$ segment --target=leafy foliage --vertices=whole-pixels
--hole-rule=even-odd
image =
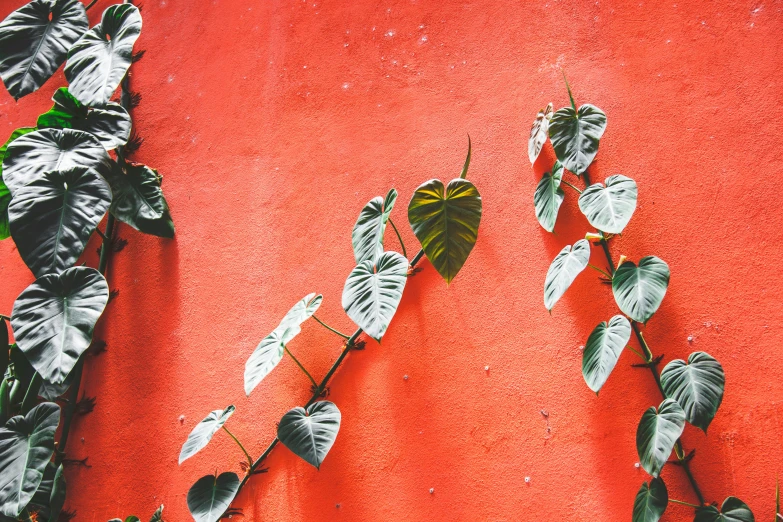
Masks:
[[[550,172],[546,172],[537,186],[534,196],[534,205],[537,218],[542,227],[549,232],[553,232],[559,209],[564,199],[564,192],[560,186],[564,169],[560,162],[556,161]]]
[[[284,414],[278,426],[278,439],[287,447],[298,456],[318,469],[334,443],[340,426],[341,414],[336,405],[328,401],[320,401],[314,403],[306,408],[297,407]]]
[[[6,153],[8,145],[16,139],[23,135],[38,130],[34,127],[24,127],[14,131],[2,147],[0,147],[0,240],[8,238],[11,234],[8,219],[8,214],[7,210],[11,200],[11,192],[5,184],[2,178],[2,163]]]
[[[583,354],[582,366],[583,376],[589,388],[597,393],[609,377],[631,335],[631,325],[623,315],[615,315],[608,323],[603,322],[598,325],[589,336]]]
[[[209,443],[213,436],[225,423],[235,411],[235,407],[232,404],[223,410],[214,410],[205,418],[192,430],[182,448],[179,457],[179,465],[197,453]]]
[[[669,362],[661,373],[661,383],[666,396],[675,400],[683,408],[688,422],[706,432],[722,401],[725,379],[722,367],[718,361],[705,352],[694,352],[688,357],[688,362],[679,359]]]
[[[589,165],[593,162],[598,150],[599,141],[605,131],[607,120],[605,113],[595,105],[585,104],[577,110],[573,107],[562,108],[555,112],[551,119],[549,126],[549,134],[556,155],[565,168],[578,176],[586,172]]]
[[[198,480],[189,490],[187,496],[187,504],[191,514],[196,522],[216,522],[227,509],[239,489],[240,481],[237,475],[231,472],[225,472],[219,475],[207,475]]]
[[[549,123],[553,115],[553,105],[551,102],[539,112],[532,126],[528,142],[528,153],[531,164],[534,164],[545,144],[548,136]]]
[[[755,522],[755,517],[747,505],[738,498],[732,496],[725,499],[719,511],[715,506],[709,505],[697,509],[694,522]]]
[[[599,230],[609,233],[617,234],[621,233],[630,220],[635,210],[637,202],[637,184],[631,179],[622,175],[613,175],[606,179],[606,187],[598,183],[589,186],[580,196],[578,201],[580,209],[587,218],[590,224]]]
[[[367,259],[374,263],[383,252],[383,239],[386,225],[397,198],[397,191],[392,188],[387,194],[385,198],[375,197],[363,208],[352,231],[352,240],[355,259],[358,265]]]
[[[658,478],[653,478],[649,484],[644,481],[637,494],[634,502],[632,522],[658,522],[665,511],[668,504],[668,493],[665,485],[662,479]]]
[[[111,186],[114,197],[110,209],[111,213],[121,221],[144,233],[166,238],[173,238],[175,233],[174,225],[161,186],[162,180],[157,171],[144,165],[127,163],[123,166],[117,165],[108,172],[107,178]]]
[[[642,468],[654,477],[657,477],[673,450],[675,443],[682,433],[685,425],[685,413],[676,401],[665,399],[658,408],[652,407],[645,411],[639,424],[636,438],[638,454]]]
[[[590,257],[590,249],[589,242],[583,239],[576,242],[573,246],[569,245],[565,246],[555,258],[551,264],[547,272],[544,288],[544,304],[547,310],[551,310],[560,298],[570,286],[578,275],[586,268]]]
[[[641,258],[638,267],[632,262],[626,262],[618,267],[612,279],[612,288],[615,299],[620,310],[636,322],[646,323],[658,309],[665,295],[669,282],[670,274],[668,265],[660,259],[654,256]]]

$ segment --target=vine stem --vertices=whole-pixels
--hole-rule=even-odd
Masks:
[[[318,385],[311,375],[295,356],[291,353],[289,349],[284,344],[284,349],[286,353],[290,356],[297,365],[310,380],[314,387],[317,387]],[[251,462],[252,465],[252,459]]]
[[[331,327],[322,321],[313,314],[312,317],[314,319],[320,324],[328,330],[347,340],[351,337]]]
[[[578,188],[572,184],[565,180],[561,180],[561,184],[562,183],[570,187],[574,190],[581,195],[583,191]]]
[[[245,455],[248,461],[249,465],[253,465],[253,459],[242,444],[237,437],[232,434],[224,424],[222,428],[236,443],[241,449]]]
[[[404,242],[400,234],[391,217],[390,216],[388,220],[397,236],[399,242],[401,246],[403,253],[402,251],[403,256],[407,258],[407,254]]]
[[[675,503],[691,507],[697,509],[701,507],[701,506],[686,502],[670,498],[669,501]]]
[[[611,280],[612,276],[605,271],[592,264],[588,263],[588,266],[593,269],[602,274]]]

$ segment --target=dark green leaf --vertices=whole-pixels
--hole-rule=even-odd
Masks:
[[[126,73],[132,61],[133,45],[141,32],[142,20],[139,10],[129,2],[111,6],[104,11],[101,22],[85,33],[69,50],[65,74],[70,85],[69,90],[82,104],[92,107],[102,107],[110,100]]]
[[[44,470],[42,479],[35,493],[27,506],[28,511],[33,510],[37,512],[39,520],[48,520],[50,517],[50,506],[51,498],[54,487],[54,482],[58,467],[50,460]]]
[[[658,408],[652,407],[645,411],[638,427],[636,436],[637,450],[642,468],[654,477],[658,477],[661,470],[668,459],[674,447],[676,441],[683,432],[685,424],[685,414],[681,407],[673,399],[665,399]]]
[[[318,401],[306,408],[297,407],[286,413],[282,418],[278,426],[278,437],[281,442],[299,457],[319,469],[323,461],[334,443],[339,430],[342,415],[336,405],[328,401]]]
[[[606,381],[616,364],[631,335],[631,326],[628,320],[622,315],[616,315],[610,319],[609,323],[603,322],[598,325],[589,336],[583,353],[582,370],[585,381],[590,389],[597,393]]]
[[[65,270],[61,275],[49,274],[38,279],[24,290],[15,301],[11,321],[17,343],[27,359],[43,378],[53,384],[61,384],[73,368],[80,355],[89,347],[94,327],[108,301],[109,292],[106,280],[97,270],[87,267],[75,267]]]
[[[733,496],[725,499],[719,512],[716,507],[711,505],[702,507],[697,509],[694,522],[755,522],[755,518],[749,507],[739,499]]]
[[[367,259],[374,263],[383,252],[383,240],[387,222],[397,197],[396,189],[391,189],[384,199],[379,196],[374,198],[364,206],[352,231],[352,242],[356,263],[359,264]]]
[[[614,234],[621,233],[630,220],[635,210],[637,203],[637,186],[635,181],[623,175],[613,175],[606,179],[606,188],[600,182],[591,185],[581,194],[578,201],[580,209],[591,225],[601,231]]]
[[[587,240],[583,239],[576,242],[573,246],[567,245],[563,248],[553,261],[548,270],[545,281],[544,294],[544,303],[547,310],[551,310],[560,298],[570,286],[578,275],[586,268],[590,257],[590,245]]]
[[[546,172],[537,186],[534,196],[534,204],[537,219],[543,228],[549,232],[553,232],[559,210],[564,198],[564,192],[560,187],[564,169],[560,162],[556,161],[552,169],[552,173]]]
[[[633,320],[642,323],[646,323],[658,309],[665,295],[669,283],[670,273],[668,265],[660,259],[654,256],[641,258],[638,267],[632,262],[626,262],[618,267],[612,279],[612,287],[614,296],[620,310]]]
[[[556,155],[566,169],[578,176],[585,172],[596,156],[598,149],[599,141],[605,130],[607,121],[606,116],[599,108],[589,104],[584,104],[576,111],[571,107],[563,108],[555,112],[550,122],[549,133]]]
[[[12,236],[22,258],[37,278],[50,273],[60,273],[74,264],[81,255],[87,242],[109,207],[112,195],[109,185],[95,170],[78,167],[69,170],[48,172],[40,175],[15,192],[8,210]]]
[[[197,453],[209,443],[213,436],[225,423],[235,411],[235,407],[231,405],[223,410],[214,410],[198,424],[194,428],[183,445],[179,457],[180,466],[183,462]]]
[[[237,475],[231,472],[225,472],[219,475],[207,475],[198,480],[189,490],[187,496],[187,504],[190,512],[196,522],[217,522],[233,500],[239,488],[240,481]]]
[[[725,377],[722,367],[718,361],[705,352],[694,352],[689,356],[687,365],[683,360],[677,359],[668,363],[661,373],[660,378],[666,396],[678,402],[685,412],[687,421],[706,432],[722,401],[724,391]]]
[[[46,82],[65,60],[69,48],[88,28],[88,22],[84,6],[77,0],[34,0],[13,12],[0,24],[0,77],[11,95],[17,99],[37,90]]]
[[[162,513],[164,508],[164,504],[161,504],[158,509],[154,512],[150,520],[150,522],[163,522]]]
[[[45,380],[42,381],[38,392],[39,396],[45,400],[54,402],[58,398],[64,395],[70,387],[75,375],[75,372],[71,371],[66,377],[62,384],[53,384]]]
[[[658,522],[668,506],[668,493],[665,485],[662,479],[655,478],[649,482],[649,487],[647,482],[643,483],[636,496],[634,504],[632,522]]]
[[[528,143],[528,151],[531,164],[534,164],[545,144],[548,136],[549,123],[553,115],[553,104],[550,102],[546,107],[539,112],[532,126]]]
[[[63,466],[61,463],[57,468],[55,475],[49,503],[49,517],[48,522],[57,522],[65,502],[66,496],[66,484],[63,472]]]
[[[160,237],[173,238],[175,231],[168,205],[161,188],[161,178],[155,170],[141,164],[127,164],[124,170],[116,164],[109,173],[107,178],[112,187],[113,197],[111,212],[119,220],[142,232]]]
[[[11,193],[2,178],[2,163],[5,156],[8,145],[16,139],[23,135],[38,130],[34,127],[26,127],[15,130],[0,149],[0,240],[10,237],[10,229],[8,221],[8,214],[7,210],[12,198]]]

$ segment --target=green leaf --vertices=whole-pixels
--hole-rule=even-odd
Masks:
[[[70,387],[74,377],[74,373],[72,370],[66,377],[63,383],[59,384],[53,384],[45,380],[42,381],[37,395],[47,401],[55,402],[56,399],[64,395]]]
[[[352,231],[352,242],[356,263],[359,264],[367,259],[373,262],[383,253],[383,241],[387,222],[397,197],[396,189],[391,189],[384,198],[378,197],[374,198],[364,206]]]
[[[364,261],[354,268],[345,282],[342,297],[342,305],[348,316],[368,335],[379,342],[385,333],[398,307],[407,280],[408,260],[397,252],[384,252],[375,263],[371,261]]]
[[[665,485],[662,479],[658,478],[654,478],[650,483],[644,482],[638,492],[634,502],[632,522],[658,522],[668,506],[668,493]]]
[[[423,184],[415,191],[408,208],[408,216],[409,222],[427,257],[446,282],[450,283],[464,264],[476,242],[482,211],[482,201],[479,193],[474,185],[465,179],[453,179],[446,188],[440,180],[434,179]]]
[[[87,267],[75,267],[65,270],[61,275],[49,274],[38,279],[24,290],[15,301],[11,321],[17,344],[35,370],[47,381],[54,384],[62,384],[75,365],[80,355],[89,347],[94,327],[108,301],[109,291],[105,278],[97,270]]]
[[[591,185],[581,194],[578,201],[580,209],[591,225],[601,231],[614,234],[621,233],[630,220],[636,208],[637,202],[637,186],[635,181],[623,175],[614,175],[606,178],[606,188],[600,182]]]
[[[564,191],[560,188],[563,172],[563,165],[558,161],[556,161],[551,171],[544,174],[541,180],[538,184],[534,196],[534,202],[536,217],[543,228],[549,232],[553,232],[559,210],[564,198]]]
[[[21,136],[9,145],[3,160],[3,180],[13,196],[19,188],[49,172],[56,170],[65,171],[77,167],[92,168],[105,177],[111,161],[105,149],[93,135],[82,131],[70,129],[43,129]]]
[[[18,138],[23,135],[38,130],[34,127],[26,127],[24,128],[16,129],[2,147],[0,147],[0,240],[10,237],[10,229],[8,219],[8,214],[7,210],[12,198],[11,193],[2,178],[2,165],[8,145]]]
[[[245,391],[248,396],[259,383],[279,364],[284,354],[285,347],[301,330],[300,325],[314,314],[320,306],[323,298],[321,294],[310,293],[294,305],[275,329],[261,341],[245,364],[244,383]]]
[[[88,28],[88,21],[84,6],[77,0],[33,0],[10,14],[0,25],[0,47],[3,51],[0,58],[0,77],[11,95],[17,100],[22,97],[39,89],[53,74],[65,60],[68,49]]]
[[[11,232],[21,257],[37,278],[50,273],[60,273],[73,265],[81,255],[93,231],[97,227],[110,205],[112,195],[109,185],[95,170],[78,167],[69,170],[48,172],[38,176],[16,192],[8,209]]]
[[[240,480],[234,472],[225,472],[219,475],[207,475],[198,480],[189,490],[187,496],[187,505],[192,516],[196,522],[217,522],[232,502],[240,486]]]
[[[602,110],[590,104],[584,104],[577,111],[570,107],[563,108],[555,112],[550,122],[549,133],[556,155],[566,169],[578,176],[585,172],[594,159],[598,151],[599,141],[605,130],[607,121],[606,116]]]
[[[57,468],[54,478],[53,485],[49,502],[49,515],[48,522],[57,522],[64,505],[67,491],[65,478],[63,472],[63,466],[61,463]]]
[[[639,424],[636,437],[637,450],[642,468],[654,477],[657,477],[668,459],[674,447],[675,443],[682,433],[685,425],[685,414],[681,407],[673,399],[665,399],[658,408],[652,407],[645,411]]]
[[[590,257],[590,245],[587,240],[583,239],[576,242],[573,246],[567,245],[562,249],[551,263],[546,276],[544,290],[544,303],[547,310],[551,310],[580,273],[586,268]]]
[[[136,516],[132,516],[134,515],[127,517],[124,522],[140,522],[140,519]]]
[[[161,504],[158,509],[154,512],[150,520],[150,522],[163,522],[162,513],[164,509],[164,505],[162,504]]]
[[[694,522],[755,522],[755,518],[749,507],[738,498],[731,496],[724,500],[720,512],[716,507],[711,505],[701,507],[696,510],[696,514]]]
[[[234,412],[236,407],[230,405],[223,410],[214,410],[198,424],[194,428],[183,445],[179,457],[180,466],[183,462],[197,453],[209,443],[215,433],[221,428]]]
[[[39,520],[48,520],[50,517],[50,505],[52,494],[54,487],[55,477],[58,467],[50,460],[46,465],[44,470],[42,479],[35,493],[27,506],[28,511],[36,511],[38,515]]]
[[[162,191],[161,184],[162,179],[155,169],[139,164],[127,164],[124,169],[115,163],[113,167],[106,176],[112,188],[113,198],[110,210],[113,215],[121,221],[144,233],[166,238],[173,238],[175,230],[167,202]]]
[[[103,13],[101,23],[89,30],[69,49],[65,75],[70,85],[69,90],[82,104],[92,107],[103,107],[111,98],[125,75],[132,61],[133,45],[141,32],[142,20],[139,10],[130,3],[109,6]]]
[[[722,367],[718,361],[705,352],[695,352],[689,355],[687,363],[679,359],[669,362],[660,374],[661,384],[667,397],[675,400],[683,408],[688,422],[706,432],[722,401],[724,391],[725,377]]]
[[[597,393],[605,383],[616,364],[631,335],[631,326],[628,320],[622,315],[616,315],[610,319],[609,323],[605,322],[600,323],[589,336],[583,353],[582,368],[583,376],[589,388]]]
[[[60,418],[60,407],[53,403],[43,403],[33,408],[26,416],[17,416],[10,419],[0,430],[0,513],[8,517],[16,518],[30,501],[40,485],[46,467],[54,452],[54,437]]]
[[[278,426],[278,439],[295,454],[318,469],[333,445],[339,430],[342,415],[336,405],[328,401],[318,401],[306,408],[297,407],[287,412],[282,418]]]
[[[528,150],[530,163],[534,164],[545,144],[548,136],[549,123],[553,115],[553,103],[550,102],[547,106],[539,111],[535,120],[532,126],[528,143]]]
[[[90,109],[85,106],[69,93],[67,87],[62,87],[55,92],[53,97],[54,105],[49,111],[39,116],[37,123],[38,128],[69,128],[81,130],[93,134],[102,144],[106,150],[112,150],[127,143],[132,129],[132,121],[126,110],[119,104],[109,101],[104,108],[96,108]]]
[[[642,323],[646,323],[658,309],[665,295],[669,283],[670,273],[668,265],[660,259],[654,256],[641,258],[638,267],[632,262],[626,262],[618,267],[612,279],[612,288],[614,296],[620,310],[633,320]]]

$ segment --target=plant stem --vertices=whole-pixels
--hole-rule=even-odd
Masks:
[[[10,322],[11,319],[10,316],[4,315],[5,314],[0,314],[0,319],[2,319]]]
[[[330,331],[347,340],[351,337],[333,328],[326,324],[315,316],[316,315],[312,315],[312,318],[316,320],[317,322]]]
[[[578,188],[572,184],[565,180],[561,180],[561,184],[562,183],[570,187],[580,194],[582,194],[583,191]]]
[[[309,379],[312,383],[314,387],[318,386],[316,382],[310,374],[294,355],[290,352],[288,348],[284,344],[284,350],[293,360]]]
[[[85,5],[85,10],[88,10],[96,4],[98,0],[92,0],[86,7]]]
[[[397,236],[403,252],[402,251],[403,256],[407,258],[407,254],[404,242],[403,241],[400,234],[391,217],[390,216],[388,220],[395,232]]]
[[[670,498],[669,501],[675,503],[691,507],[697,509],[701,507],[701,506],[682,501]]]
[[[41,385],[43,379],[39,373],[35,372],[31,380],[21,405],[21,414],[26,415],[36,404],[36,400],[38,396],[38,391]]]
[[[612,276],[603,270],[589,263],[588,262],[588,266],[593,269],[597,271],[605,276],[609,279],[611,280],[612,278]]]
[[[253,464],[253,460],[245,448],[235,435],[234,436],[223,424],[222,428],[232,438],[241,449],[247,458],[249,465],[252,466]]]
[[[646,357],[639,352],[635,349],[629,345],[626,345],[627,350],[628,349],[637,355],[643,360],[647,361]]]

